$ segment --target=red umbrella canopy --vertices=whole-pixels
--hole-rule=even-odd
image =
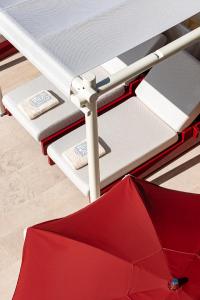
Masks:
[[[28,229],[24,248],[22,266],[16,290],[13,299],[18,300],[118,300],[179,300],[200,299],[200,258],[199,254],[200,246],[200,195],[189,194],[165,189],[135,178],[127,176],[110,191],[93,204],[68,217],[40,224]]]

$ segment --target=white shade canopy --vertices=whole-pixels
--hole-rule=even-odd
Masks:
[[[74,77],[83,73],[140,44],[147,40],[179,23],[200,11],[200,0],[194,0],[100,0],[47,0],[43,1],[39,0],[0,0],[0,32],[5,36],[64,93],[69,93],[71,82]]]

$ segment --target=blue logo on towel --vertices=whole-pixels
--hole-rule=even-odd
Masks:
[[[47,93],[45,92],[43,92],[39,94],[30,100],[30,102],[33,107],[37,107],[37,108],[44,104],[45,103],[51,100],[51,96]]]
[[[81,144],[76,146],[74,150],[76,154],[82,156],[83,157],[87,155],[87,144],[88,143],[84,142]]]

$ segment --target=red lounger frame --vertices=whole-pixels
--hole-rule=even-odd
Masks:
[[[11,44],[7,41],[4,41],[0,43],[0,61],[1,61],[6,58],[16,53],[17,51],[17,49]]]

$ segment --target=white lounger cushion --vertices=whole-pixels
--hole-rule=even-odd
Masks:
[[[17,120],[33,137],[36,141],[40,141],[45,138],[63,128],[67,126],[80,119],[83,115],[81,111],[68,99],[48,80],[43,76],[41,76],[19,87],[11,92],[7,94],[3,97],[3,102],[5,106],[10,112]],[[50,110],[37,118],[33,120],[29,120],[23,113],[19,108],[18,105],[24,101],[24,99],[28,98],[42,90],[48,90],[58,97],[60,97],[61,104]],[[120,96],[124,93],[124,86],[121,85],[98,99],[98,105],[99,107],[115,99]],[[108,74],[101,66],[95,69],[95,73],[99,82],[107,78]]]
[[[127,101],[118,106],[99,117],[99,138],[104,142],[107,147],[107,154],[100,159],[101,189],[115,180],[129,172],[171,145],[176,142],[178,138],[176,132],[168,126],[154,114],[136,97],[132,97]],[[75,170],[67,163],[62,154],[67,149],[78,143],[84,139],[86,133],[84,125],[53,143],[48,148],[48,154],[58,166],[85,195],[89,195],[88,170],[88,165],[79,170]]]
[[[35,140],[40,141],[45,138],[81,118],[83,114],[65,96],[43,76],[31,81],[7,94],[3,98],[3,102],[5,106],[25,129],[32,135]],[[122,64],[130,64],[132,58],[132,63],[141,55],[145,55],[165,44],[166,38],[161,34],[136,48],[131,50],[120,56],[122,59],[116,57],[117,61],[108,61],[107,70],[101,66],[91,71],[96,75],[98,84],[102,85],[105,81],[109,80],[110,73],[113,73],[113,69],[119,70]],[[47,112],[34,120],[28,120],[19,109],[18,105],[26,99],[39,92],[46,89],[52,91],[61,98],[62,104]],[[98,105],[99,107],[115,99],[124,93],[124,85],[121,85],[101,96],[98,101]]]
[[[200,113],[200,62],[184,51],[183,51],[153,67],[142,83],[138,87],[136,90],[136,94],[145,105],[156,114],[173,129],[178,132],[180,132],[192,123]]]

